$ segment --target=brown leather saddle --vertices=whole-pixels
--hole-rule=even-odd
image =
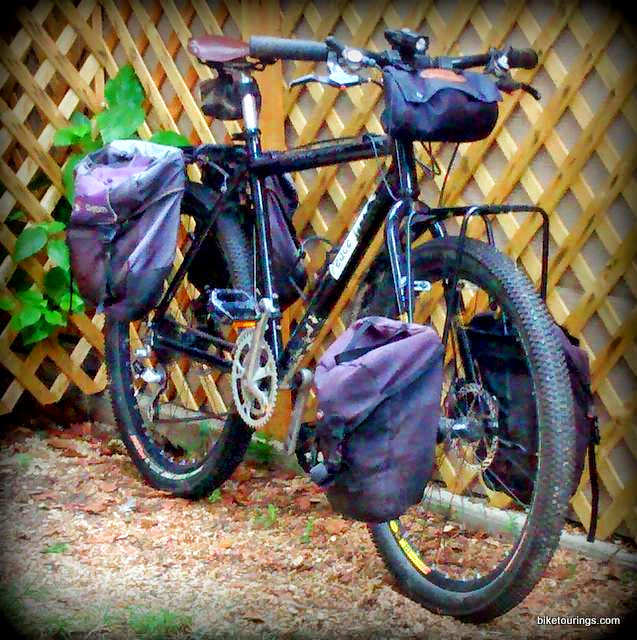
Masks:
[[[199,37],[191,38],[188,43],[188,50],[200,60],[207,63],[223,63],[243,59],[248,55],[250,50],[248,44],[240,40],[223,36],[205,35]]]

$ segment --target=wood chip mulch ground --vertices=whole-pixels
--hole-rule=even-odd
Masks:
[[[613,625],[560,624],[551,626],[538,624],[538,616],[595,618],[620,616],[626,624],[635,605],[637,575],[610,562],[601,563],[569,551],[560,550],[539,585],[520,606],[493,622],[478,626],[435,615],[399,594],[372,545],[365,526],[338,518],[308,479],[288,471],[243,463],[221,490],[198,502],[176,499],[145,485],[126,455],[86,422],[64,430],[33,431],[22,427],[3,434],[0,450],[0,610],[7,621],[1,626],[28,638],[142,638],[333,639],[451,638],[455,640],[485,638],[607,638],[620,629]]]

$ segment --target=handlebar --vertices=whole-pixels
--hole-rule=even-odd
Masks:
[[[350,51],[359,51],[364,65],[382,67],[402,62],[406,62],[420,69],[436,67],[454,69],[465,69],[487,65],[494,60],[502,69],[517,68],[532,69],[538,64],[538,55],[533,49],[515,49],[511,47],[501,51],[493,49],[487,53],[455,57],[449,56],[432,57],[416,53],[410,60],[403,60],[398,51],[391,49],[380,53],[361,49],[351,49]],[[249,42],[250,56],[264,60],[291,60],[326,61],[331,49],[338,53],[347,52],[348,48],[338,43],[332,38],[328,38],[325,42],[319,41],[290,39],[267,36],[252,36]]]
[[[268,59],[320,61],[325,61],[328,56],[328,47],[324,42],[308,40],[292,39],[282,38],[267,36],[252,36],[249,41],[250,55],[256,58]]]
[[[515,68],[532,69],[536,67],[538,63],[538,56],[536,51],[532,49],[517,49],[511,48],[507,52],[508,63],[510,67]]]

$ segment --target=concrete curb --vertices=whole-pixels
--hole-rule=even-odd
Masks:
[[[441,488],[430,501],[431,510],[448,513],[451,502],[451,516],[466,525],[482,528],[489,533],[502,533],[510,531],[512,527],[521,528],[524,522],[524,516],[519,512],[499,509],[485,505],[480,502],[471,500],[463,496],[459,496]],[[587,542],[585,534],[574,534],[563,531],[560,540],[560,547],[572,550],[597,560],[604,561],[612,561],[637,571],[637,553],[628,551],[619,545],[604,541]]]

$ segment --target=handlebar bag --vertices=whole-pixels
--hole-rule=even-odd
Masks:
[[[350,518],[370,522],[382,522],[398,517],[412,505],[420,501],[432,471],[434,451],[439,423],[443,348],[437,333],[428,326],[404,323],[383,317],[368,317],[357,320],[328,348],[317,364],[315,380],[320,418],[315,431],[317,448],[324,460],[310,469],[313,480],[326,489],[327,497],[334,510]]]
[[[467,71],[460,73],[447,69],[425,69],[418,71],[408,71],[393,67],[385,67],[384,72],[385,109],[380,119],[386,132],[395,138],[436,142],[469,142],[486,138],[494,128],[498,117],[498,103],[501,99],[501,95],[493,80],[486,75]]]
[[[490,313],[476,314],[466,329],[472,357],[477,364],[483,385],[497,399],[499,414],[499,441],[493,460],[483,473],[484,480],[491,489],[504,492],[523,504],[530,504],[537,465],[537,419],[532,380],[523,351],[517,336],[506,333],[502,320]],[[599,443],[597,420],[594,409],[588,355],[565,329],[556,325],[555,330],[565,358],[573,397],[575,441],[572,475],[570,479],[570,495],[574,494],[578,487],[588,452],[593,507],[589,535],[594,534],[597,511],[598,491],[594,445]]]
[[[111,143],[82,159],[75,169],[75,197],[67,235],[73,275],[85,300],[120,321],[129,321],[141,318],[156,304],[163,290],[163,280],[171,270],[175,254],[181,202],[185,181],[185,168],[183,154],[179,149],[138,140],[120,140]]]

